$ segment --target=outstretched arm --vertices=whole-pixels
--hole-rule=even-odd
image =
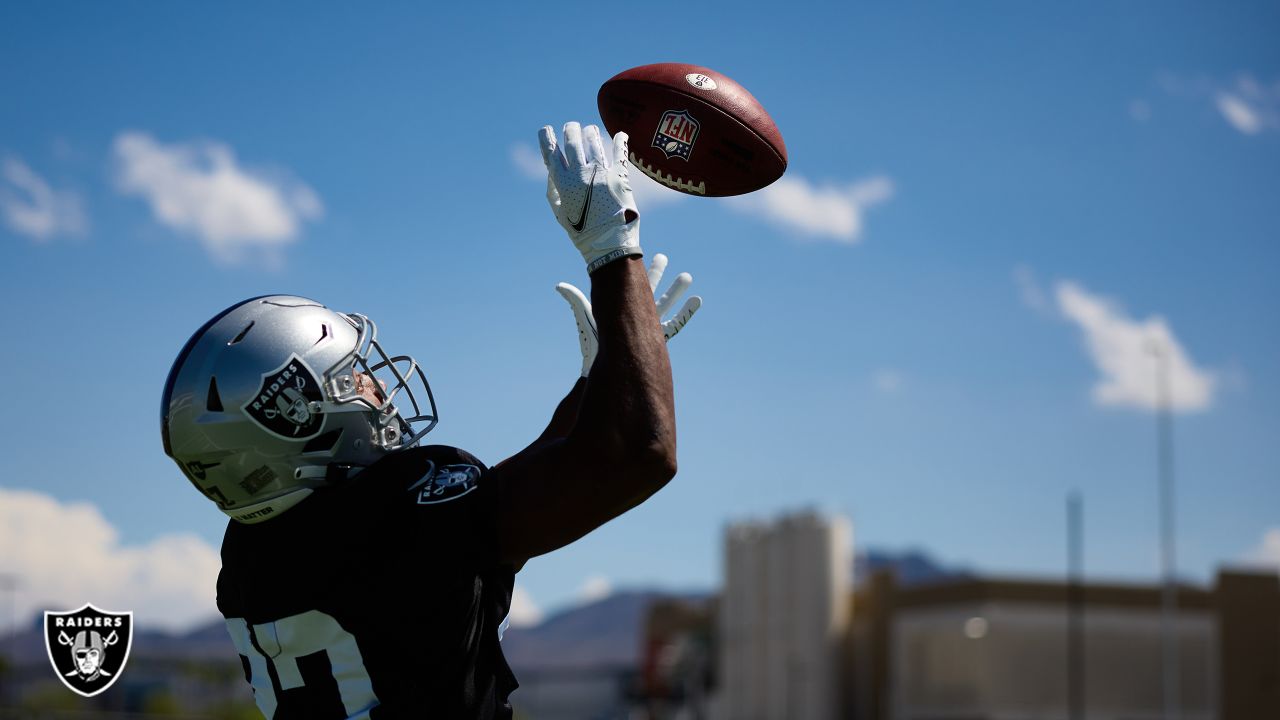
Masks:
[[[499,483],[499,547],[504,560],[514,564],[566,545],[645,500],[675,475],[676,449],[671,371],[663,334],[640,253],[638,241],[638,216],[627,179],[626,136],[615,137],[613,164],[607,163],[596,128],[579,129],[573,122],[565,127],[565,148],[562,156],[548,127],[541,134],[550,177],[548,194],[554,211],[587,262],[592,282],[592,302],[600,347],[584,388],[578,417],[564,437],[532,445],[495,468],[491,480]]]
[[[514,564],[566,545],[645,500],[674,476],[676,467],[674,408],[670,367],[639,259],[628,258],[601,267],[592,277],[592,296],[600,331],[600,349],[589,382],[585,384],[578,420],[564,438],[532,446],[511,458],[494,471],[500,478],[500,546],[504,559]]]
[[[558,405],[546,429],[531,445],[541,444],[550,440],[567,436],[576,422],[586,384],[599,349],[598,332],[590,302],[578,288],[568,283],[560,282],[555,289],[566,301],[573,313],[583,360],[581,375],[568,394]],[[692,284],[692,276],[686,272],[680,273],[667,291],[659,295],[658,289],[667,266],[668,258],[659,252],[648,267],[647,276],[649,286],[655,297],[655,311],[660,321]],[[686,325],[701,306],[701,296],[693,296],[687,300],[681,308],[668,319],[661,322],[664,340],[669,341]]]
[[[541,435],[531,443],[525,450],[545,444],[550,441],[566,437],[576,423],[582,400],[588,380],[586,376],[581,376],[575,383],[569,392],[557,406],[551,419]],[[501,462],[497,466],[502,466],[512,458]]]

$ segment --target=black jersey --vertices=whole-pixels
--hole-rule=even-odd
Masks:
[[[512,714],[506,698],[517,685],[499,645],[499,627],[509,609],[515,571],[498,561],[496,549],[496,482],[486,482],[486,468],[471,455],[453,447],[429,446],[390,454],[344,485],[320,489],[278,518],[252,525],[231,521],[225,534],[217,598],[259,707],[268,719],[385,718],[507,718]]]

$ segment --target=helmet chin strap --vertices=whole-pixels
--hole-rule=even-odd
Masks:
[[[333,485],[341,484],[352,478],[365,468],[363,466],[359,466],[337,463],[332,463],[327,466],[325,477],[328,484]]]
[[[223,509],[224,512],[235,520],[245,524],[253,524],[267,520],[291,508],[312,494],[313,488],[300,488],[261,502],[231,509]]]
[[[329,484],[337,484],[350,479],[363,470],[365,466],[337,463],[331,463],[327,465],[309,465],[296,468],[294,475],[296,479],[303,480],[322,478]]]

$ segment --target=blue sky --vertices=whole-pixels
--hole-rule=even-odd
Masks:
[[[20,575],[19,608],[104,597],[177,624],[200,612],[225,518],[191,490],[159,448],[158,399],[168,365],[191,331],[221,307],[262,292],[292,292],[375,317],[391,350],[415,354],[428,370],[443,418],[431,440],[462,446],[495,463],[535,437],[580,369],[575,330],[554,283],[587,283],[580,259],[550,215],[537,174],[535,131],[544,123],[595,122],[598,85],[626,67],[662,61],[694,62],[733,76],[765,104],[786,138],[791,167],[775,188],[737,200],[699,200],[641,187],[642,244],[691,274],[705,307],[673,344],[681,466],[678,479],[645,505],[569,548],[531,562],[519,577],[524,601],[544,610],[619,586],[714,587],[719,577],[719,534],[727,521],[809,507],[851,515],[858,546],[924,547],[946,561],[996,573],[1054,575],[1064,566],[1064,495],[1075,488],[1085,496],[1087,572],[1096,577],[1148,580],[1156,574],[1154,362],[1141,348],[1153,336],[1167,347],[1173,368],[1181,572],[1203,581],[1222,563],[1280,563],[1280,283],[1280,53],[1274,4],[1131,3],[1065,7],[977,3],[686,5],[665,21],[622,7],[563,17],[538,9],[437,10],[423,5],[5,4],[0,12],[0,290],[0,374],[10,379],[0,489],[0,571]]]

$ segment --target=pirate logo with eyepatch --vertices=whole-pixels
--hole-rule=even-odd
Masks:
[[[51,663],[60,680],[71,690],[85,697],[92,697],[106,690],[118,679],[125,665],[131,648],[132,630],[132,612],[112,612],[99,610],[89,603],[77,610],[69,612],[46,611],[44,615],[46,648]]]
[[[243,411],[260,426],[272,434],[291,440],[306,440],[318,434],[323,424],[323,414],[318,404],[324,399],[321,386],[314,372],[294,353],[283,365],[263,376],[261,387],[253,398],[242,406]]]

